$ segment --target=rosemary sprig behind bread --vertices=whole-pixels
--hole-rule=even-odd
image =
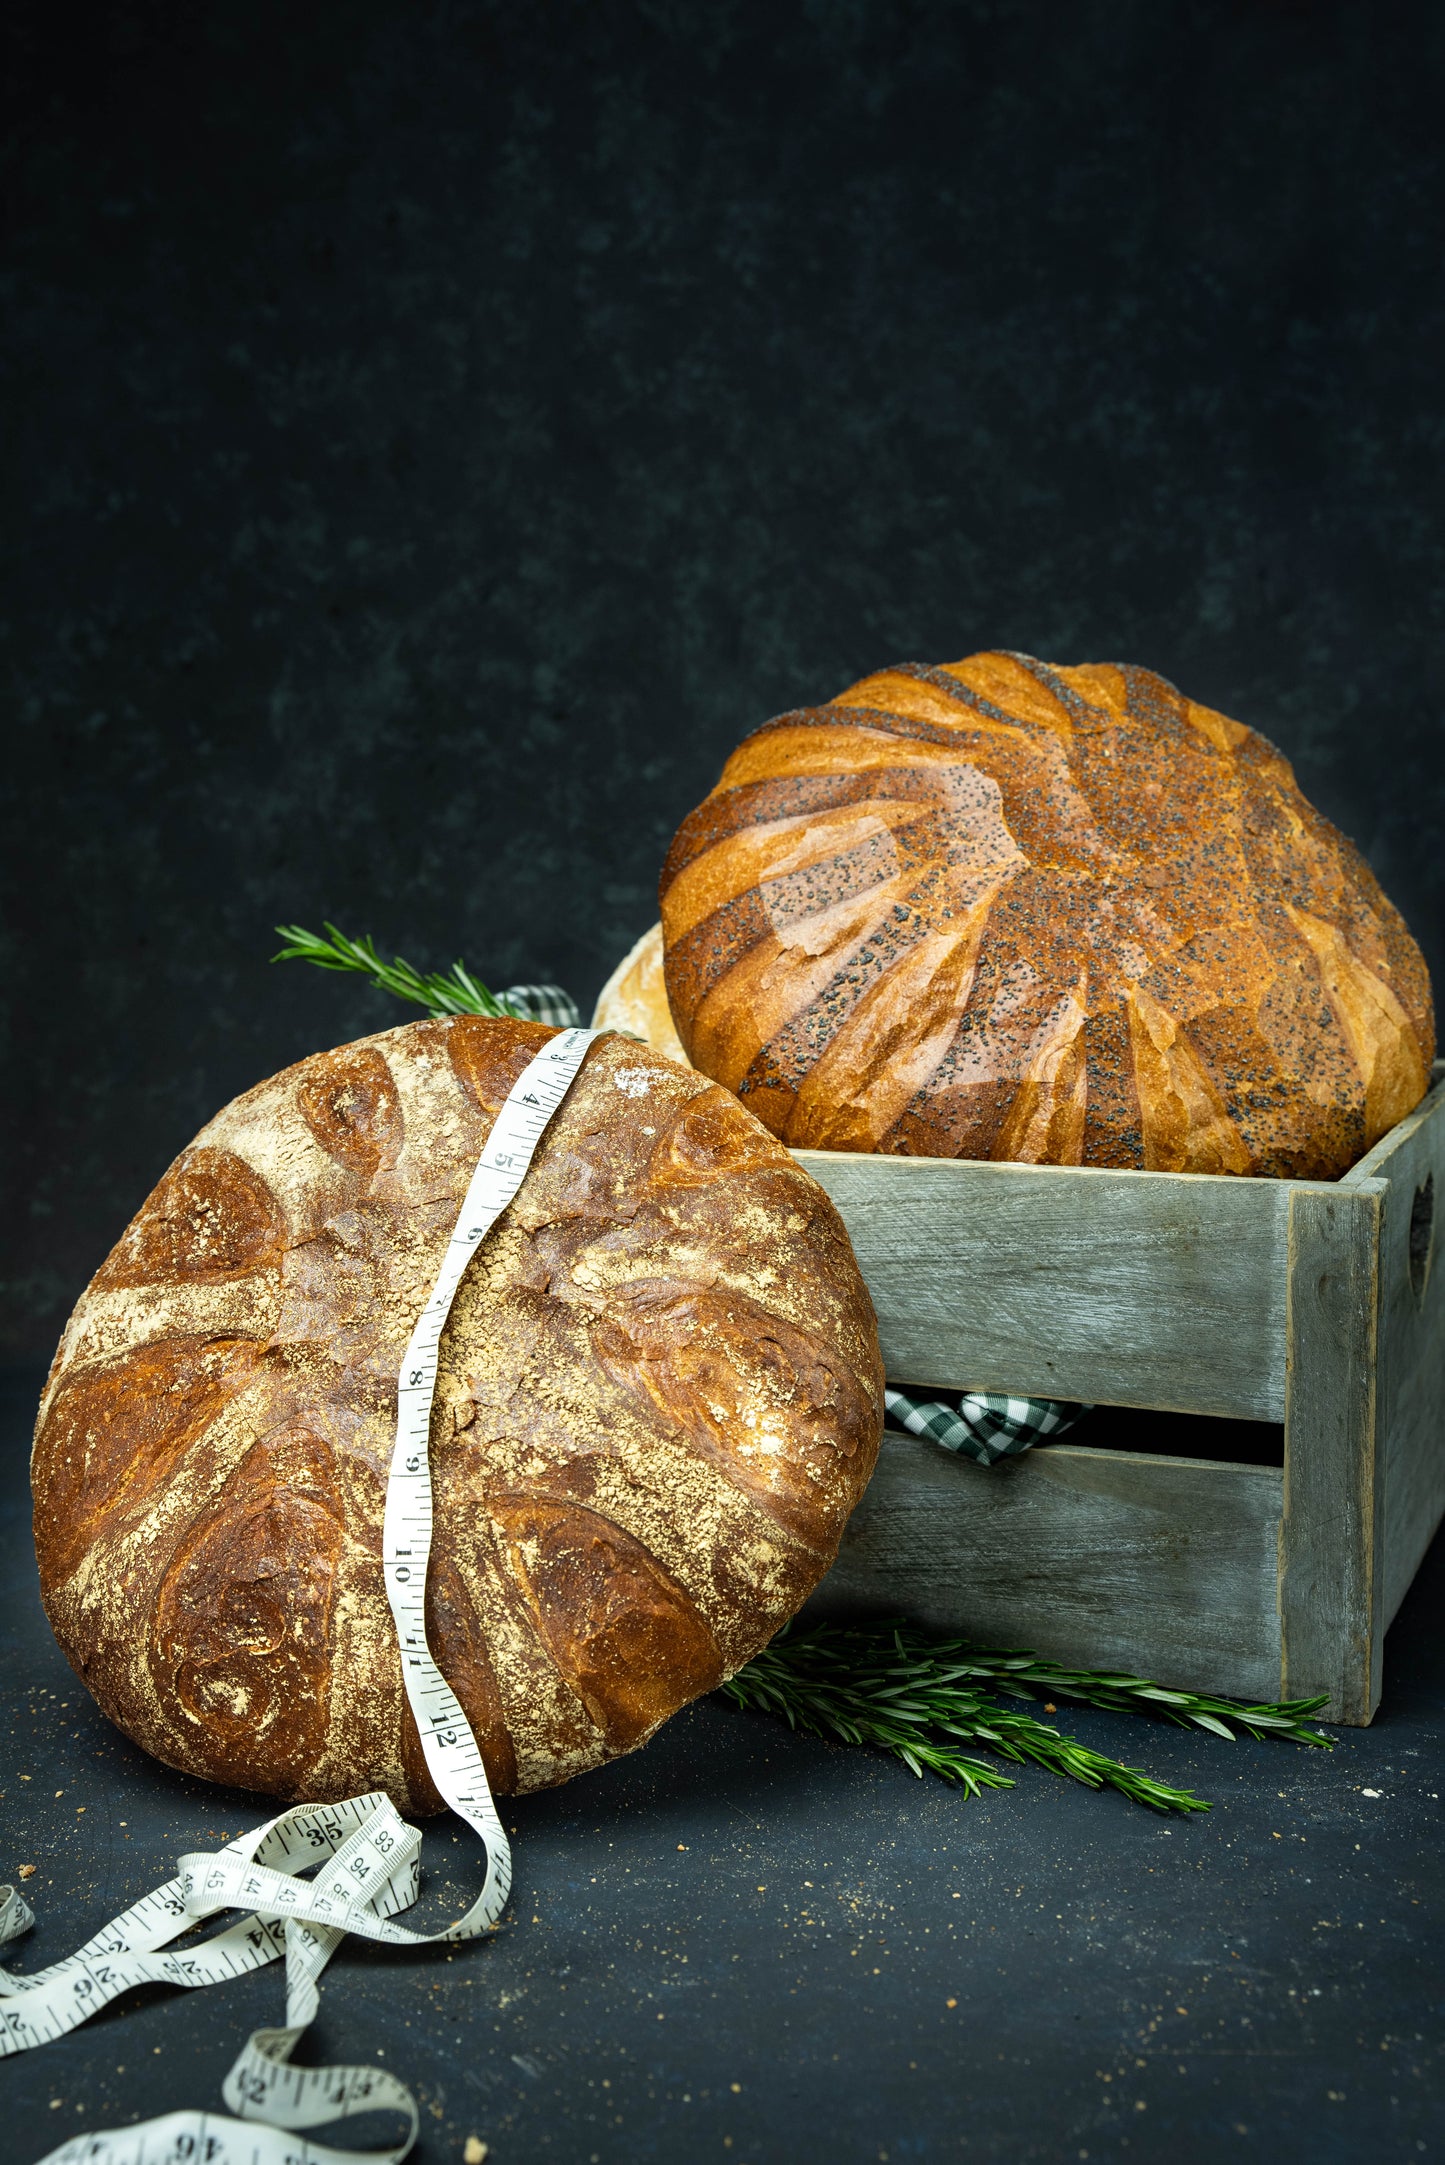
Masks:
[[[380,990],[423,1007],[432,1015],[465,1014],[530,1019],[528,1010],[504,996],[494,994],[458,960],[449,973],[421,973],[399,956],[385,963],[370,936],[354,940],[327,921],[323,937],[297,925],[275,927],[286,944],[271,960],[302,960],[323,969],[360,974]]]
[[[1305,1724],[1325,1699],[1246,1704],[1167,1688],[1133,1675],[1070,1668],[1023,1652],[987,1652],[959,1640],[938,1640],[904,1623],[846,1626],[822,1625],[800,1632],[788,1628],[721,1689],[738,1706],[783,1718],[796,1730],[889,1751],[921,1777],[927,1771],[960,1784],[969,1795],[1014,1784],[998,1767],[960,1748],[968,1743],[1017,1763],[1031,1762],[1095,1789],[1106,1785],[1155,1810],[1188,1813],[1208,1810],[1210,1802],[1091,1749],[1028,1714],[999,1705],[983,1688],[1018,1699],[1064,1697],[1112,1710],[1149,1714],[1233,1740],[1236,1729],[1253,1738],[1273,1737],[1328,1749],[1332,1741]]]

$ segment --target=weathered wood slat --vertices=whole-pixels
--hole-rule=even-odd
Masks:
[[[1264,1420],[1282,1419],[1285,1393],[1286,1183],[1251,1179],[801,1151],[797,1155],[830,1194],[845,1220],[876,1307],[886,1370],[895,1379]]]
[[[1285,1696],[1329,1695],[1324,1719],[1368,1723],[1380,1698],[1383,1633],[1384,1453],[1376,1449],[1380,1233],[1387,1183],[1370,1179],[1331,1188],[1291,1184],[1289,1191],[1289,1357],[1279,1595]]]
[[[1125,1668],[1173,1684],[1255,1698],[1279,1696],[1280,1652],[1276,1592],[1282,1474],[1270,1468],[1058,1445],[985,1469],[949,1456],[928,1442],[890,1432],[885,1436],[878,1471],[846,1530],[838,1561],[805,1611],[806,1616],[899,1615],[994,1646],[1023,1646],[1075,1664]]]
[[[1352,1186],[1371,1175],[1388,1183],[1380,1241],[1378,1431],[1384,1456],[1384,1543],[1382,1621],[1388,1627],[1445,1512],[1445,1272],[1440,1255],[1445,1224],[1445,1067],[1437,1067],[1438,1082],[1417,1112],[1398,1125],[1346,1180]]]

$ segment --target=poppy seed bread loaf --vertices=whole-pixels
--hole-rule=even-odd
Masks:
[[[380,1566],[384,1484],[395,1431],[397,1370],[496,1111],[550,1031],[522,1022],[461,1017],[412,1024],[304,1061],[236,1099],[173,1165],[96,1275],[67,1327],[41,1406],[33,1459],[36,1537],[45,1607],[64,1650],[106,1713],[147,1751],[192,1774],[294,1798],[330,1799],[378,1786],[415,1811],[439,1809],[407,1706]],[[644,1046],[614,1036],[595,1043],[516,1197],[467,1269],[443,1339],[432,1433],[435,1539],[427,1590],[429,1639],[502,1793],[552,1784],[643,1742],[665,1717],[747,1661],[798,1607],[832,1560],[844,1522],[872,1470],[881,1424],[881,1377],[873,1313],[840,1221],[825,1195],[736,1099]]]
[[[945,668],[906,664],[865,679],[827,704],[785,714],[748,736],[672,842],[660,888],[669,1010],[691,1062],[733,1090],[788,1144],[843,1150],[1306,1178],[1337,1177],[1421,1098],[1435,1050],[1430,984],[1419,949],[1356,849],[1302,797],[1286,759],[1264,738],[1132,666],[1052,667],[1018,654],[983,653]]]

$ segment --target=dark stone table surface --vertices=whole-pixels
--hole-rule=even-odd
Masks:
[[[872,1753],[809,1741],[712,1700],[686,1711],[643,1752],[559,1791],[507,1804],[519,1877],[506,1924],[494,1939],[457,1952],[386,1953],[348,1943],[325,1976],[321,2016],[303,2058],[379,2061],[411,2083],[423,2104],[417,2165],[460,2165],[469,2135],[488,2143],[490,2165],[716,2160],[718,2165],[889,2165],[936,2160],[1404,2161],[1445,2151],[1440,1799],[1445,1776],[1445,1547],[1437,1544],[1387,1641],[1385,1702],[1372,1730],[1339,1732],[1333,1753],[1216,1739],[1084,1710],[1059,1718],[1093,1744],[1216,1800],[1208,1816],[1174,1822],[1026,1769],[1014,1789],[973,1801]],[[202,1785],[155,1766],[110,1728],[74,1680],[47,1631],[36,1596],[24,1469],[39,1369],[8,1371],[3,1394],[4,1690],[0,1878],[27,1864],[38,1929],[8,1957],[28,1969],[59,1957],[173,1870],[176,1856],[264,1819],[267,1801]],[[188,1997],[157,1988],[5,2069],[6,2156],[28,2165],[65,2137],[190,2104],[218,2107],[220,2080],[251,2027],[281,2019],[281,1982],[275,1970]],[[477,1881],[470,1842],[452,1822],[434,1822],[426,1841],[424,1908],[439,1922]]]

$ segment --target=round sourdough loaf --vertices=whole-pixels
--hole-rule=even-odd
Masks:
[[[1288,763],[1266,739],[1131,666],[1050,667],[1019,654],[983,653],[941,669],[908,663],[865,679],[828,704],[785,714],[749,736],[675,838],[660,881],[669,1011],[691,1062],[735,1091],[789,1144],[857,1151],[1317,1178],[1338,1176],[1422,1097],[1435,1045],[1430,986],[1422,955],[1357,850],[1301,796]]]
[[[292,1798],[331,1799],[379,1786],[413,1811],[439,1810],[405,1698],[380,1565],[384,1485],[394,1434],[397,1371],[495,1113],[550,1030],[519,1022],[464,1017],[415,1023],[303,1061],[228,1105],[171,1167],[92,1281],[67,1327],[41,1406],[33,1458],[36,1538],[46,1612],[68,1657],[107,1714],[148,1752],[187,1772]],[[883,1386],[873,1313],[841,1222],[824,1193],[733,1097],[647,1047],[613,1036],[595,1044],[518,1194],[467,1270],[443,1339],[432,1437],[436,1535],[427,1591],[431,1646],[473,1725],[498,1792],[558,1782],[642,1743],[671,1713],[746,1662],[798,1607],[827,1567],[877,1456]]]

